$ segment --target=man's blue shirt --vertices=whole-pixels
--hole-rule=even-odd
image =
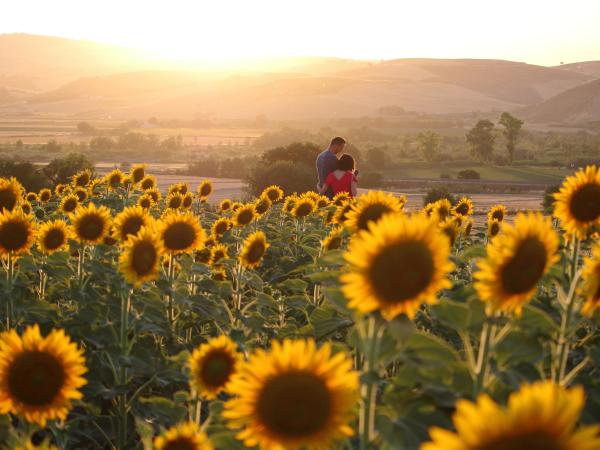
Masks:
[[[338,160],[336,156],[333,152],[327,149],[320,153],[317,158],[316,163],[318,177],[318,181],[319,187],[322,187],[328,175],[336,169]],[[333,196],[333,192],[330,186],[325,195],[331,199]]]

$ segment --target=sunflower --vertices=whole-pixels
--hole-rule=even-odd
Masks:
[[[86,206],[79,206],[70,217],[73,227],[73,231],[76,238],[80,243],[89,244],[96,244],[101,243],[110,230],[111,224],[111,214],[109,209],[104,206],[97,207],[92,203]]]
[[[581,294],[585,300],[582,310],[582,313],[587,316],[592,316],[597,308],[600,307],[600,243],[596,242],[594,245],[592,252],[592,257],[585,258],[582,272],[583,286],[581,290]]]
[[[136,164],[131,167],[129,174],[129,178],[133,184],[137,184],[139,183],[145,178],[146,174],[146,164]]]
[[[195,252],[194,257],[194,262],[196,263],[203,264],[207,265],[210,264],[212,255],[211,249],[207,246],[205,246],[205,247]]]
[[[145,195],[141,195],[138,199],[137,205],[146,210],[150,209],[153,205],[154,203],[151,196],[144,194]]]
[[[213,235],[217,236],[221,236],[230,229],[231,229],[233,225],[231,221],[227,218],[218,218],[212,225],[211,230]]]
[[[195,349],[189,359],[188,364],[190,371],[190,384],[193,389],[200,396],[208,400],[214,400],[220,392],[226,391],[233,375],[237,373],[243,361],[243,355],[237,351],[237,345],[227,336],[223,335],[213,338]]]
[[[90,182],[92,178],[92,174],[91,170],[87,169],[80,171],[74,175],[73,174],[72,181],[73,186],[77,187],[81,187],[85,188]]]
[[[490,239],[496,236],[500,233],[502,225],[502,222],[496,219],[492,219],[492,220],[488,222],[488,238]]]
[[[294,207],[291,212],[292,216],[297,219],[301,219],[307,217],[316,210],[316,205],[314,200],[309,196],[300,196],[295,203]]]
[[[218,241],[214,235],[211,235],[206,238],[204,242],[204,247],[209,247],[207,248],[213,247],[213,246],[218,244]]]
[[[343,353],[332,354],[331,343],[326,343],[318,350],[313,340],[285,340],[281,343],[273,342],[270,352],[259,349],[254,352],[229,385],[229,392],[236,396],[226,402],[222,416],[228,420],[228,427],[241,430],[236,436],[248,447],[258,446],[264,449],[286,449],[297,450],[301,448],[311,450],[332,448],[333,442],[351,436],[353,431],[350,425],[354,418],[354,410],[359,399],[359,382],[358,373],[352,370],[352,361]]]
[[[62,197],[66,192],[70,190],[70,188],[68,185],[62,184],[57,184],[54,189],[55,194],[60,197]]]
[[[183,195],[188,192],[188,187],[187,183],[177,183],[170,185],[167,192],[167,195],[170,195],[174,193],[178,193],[182,195]]]
[[[331,225],[334,221],[337,208],[335,209],[331,208],[327,208],[327,209],[323,214],[324,220],[323,220],[325,225]]]
[[[438,228],[448,237],[451,246],[453,246],[457,238],[460,233],[461,224],[457,222],[451,218],[447,218],[438,224]]]
[[[131,234],[124,243],[122,252],[119,258],[119,268],[125,279],[133,285],[138,286],[145,282],[157,279],[160,273],[160,265],[164,250],[161,242],[155,231],[150,227],[143,227],[136,235]]]
[[[204,198],[208,198],[212,192],[213,190],[212,182],[209,180],[203,180],[199,185],[197,190],[199,197]]]
[[[434,216],[436,217],[438,221],[442,221],[447,218],[450,214],[452,210],[452,206],[450,201],[446,198],[441,198],[435,202],[435,205],[433,211]]]
[[[517,214],[514,225],[503,224],[503,233],[491,241],[488,245],[486,258],[479,262],[479,271],[474,274],[476,281],[474,286],[481,300],[487,303],[488,312],[504,311],[513,312],[520,315],[523,304],[530,300],[536,291],[538,283],[546,272],[558,259],[556,253],[559,241],[558,237],[552,226],[551,220],[539,214]]]
[[[51,189],[43,188],[45,189],[41,189],[39,193],[39,201],[43,203],[47,203],[51,199],[52,195],[52,192],[49,190]]]
[[[467,217],[473,214],[474,207],[472,201],[467,197],[462,197],[456,204],[452,210],[453,214],[457,216],[463,217]]]
[[[68,239],[72,236],[70,228],[64,220],[55,220],[53,221],[47,222],[40,226],[37,235],[37,242],[41,252],[47,254],[51,254],[55,252],[68,249]]]
[[[166,201],[166,208],[173,210],[175,210],[181,207],[183,202],[184,196],[178,192],[174,192],[174,193],[169,194]]]
[[[282,200],[284,194],[282,189],[278,186],[274,185],[271,185],[263,190],[261,196],[266,196],[272,203],[276,203]]]
[[[172,253],[183,253],[192,252],[201,248],[204,244],[205,234],[199,223],[198,218],[190,213],[170,212],[163,217],[159,223],[158,230],[159,236],[166,251]]]
[[[271,208],[272,204],[268,197],[264,196],[261,196],[256,200],[255,205],[255,209],[258,215],[261,215],[265,213]]]
[[[471,219],[467,220],[464,226],[464,233],[465,237],[469,237],[471,233],[473,225],[473,220],[469,220]]]
[[[345,258],[350,265],[350,271],[341,277],[343,291],[349,302],[350,307],[364,313],[379,310],[388,321],[403,312],[412,319],[422,303],[436,304],[436,294],[440,289],[452,287],[447,275],[455,268],[449,259],[451,249],[448,238],[438,230],[437,224],[422,215],[407,216],[399,215],[386,215],[375,224],[371,224],[368,231],[360,231],[350,242]]]
[[[228,247],[225,245],[220,243],[215,245],[211,249],[211,259],[210,261],[212,265],[217,265],[223,262],[223,260],[228,258]]]
[[[84,188],[80,187],[78,187],[73,190],[73,194],[77,196],[79,202],[81,203],[85,201],[88,197],[88,190]]]
[[[20,415],[30,422],[36,423],[44,427],[47,420],[65,420],[71,406],[71,401],[82,398],[79,388],[87,383],[83,376],[86,372],[84,355],[62,330],[54,330],[42,338],[38,325],[28,326],[21,337],[13,330],[5,332],[0,339],[0,413],[4,414],[11,413]]]
[[[489,211],[487,217],[489,222],[495,219],[501,222],[503,221],[507,214],[507,210],[506,206],[499,204],[492,206]]]
[[[379,219],[386,214],[395,214],[401,212],[402,207],[395,196],[381,191],[371,191],[366,194],[359,197],[346,216],[347,218],[345,223],[351,230],[367,230],[369,223],[376,223]]]
[[[559,192],[553,195],[555,199],[554,208],[554,216],[560,220],[563,228],[569,235],[576,234],[580,239],[585,239],[591,227],[600,225],[600,170],[595,166],[590,165],[571,176],[566,178],[562,185]]]
[[[284,202],[283,205],[283,210],[287,213],[291,213],[294,208],[296,203],[299,198],[297,195],[293,194],[286,197]]]
[[[28,252],[35,239],[36,228],[32,217],[17,209],[13,211],[3,210],[0,214],[0,256],[17,255]]]
[[[524,385],[516,392],[510,394],[507,405],[504,409],[486,394],[480,395],[475,403],[468,400],[461,400],[457,403],[453,418],[456,433],[435,427],[430,429],[431,441],[422,445],[421,450],[591,450],[600,450],[599,426],[595,425],[583,427],[577,427],[585,401],[583,388],[579,386],[569,389],[550,381],[541,381],[528,385]]]
[[[129,235],[136,235],[142,227],[152,225],[153,218],[147,214],[143,208],[139,206],[130,206],[121,211],[115,218],[113,223],[114,231],[114,236],[121,241],[125,241]]]
[[[38,194],[34,192],[28,192],[25,198],[27,202],[34,203],[39,201],[39,199]]]
[[[197,424],[192,422],[187,422],[171,428],[167,430],[164,434],[156,438],[154,442],[154,450],[213,450],[213,447],[205,433],[201,431]]]
[[[157,185],[157,182],[155,177],[150,175],[146,175],[140,182],[140,187],[141,189],[146,191],[151,189],[155,189]]]
[[[156,188],[152,188],[150,189],[145,190],[144,195],[150,196],[154,204],[158,203],[161,199],[162,195],[160,191]]]
[[[302,197],[311,199],[315,204],[316,204],[320,196],[321,195],[313,191],[307,191],[301,194]]]
[[[124,181],[125,175],[120,169],[115,169],[107,174],[105,178],[107,184],[109,188],[113,190],[118,188],[122,185]]]
[[[426,217],[430,217],[432,216],[434,211],[435,211],[436,206],[435,202],[430,202],[432,203],[428,203],[422,210],[422,212]]]
[[[193,205],[194,196],[191,192],[187,192],[183,197],[181,204],[182,209],[190,209]]]
[[[16,178],[13,177],[9,179],[4,178],[0,178],[0,212],[3,210],[12,211],[18,203],[22,195],[23,188]]]
[[[337,206],[341,206],[346,203],[350,199],[350,195],[346,192],[340,192],[334,196],[331,202]]]
[[[217,266],[212,268],[211,274],[211,278],[214,280],[219,281],[226,281],[227,279],[227,273],[225,269],[221,266]]]
[[[219,210],[222,212],[230,211],[232,204],[231,200],[227,199],[225,199],[221,201],[219,205]]]
[[[266,251],[271,246],[267,243],[266,236],[263,231],[257,231],[247,236],[245,240],[239,256],[242,266],[246,268],[255,268],[259,266]]]
[[[343,227],[334,227],[325,239],[321,241],[321,247],[324,251],[335,250],[340,248],[342,244],[343,236],[342,238],[343,231]]]
[[[235,226],[241,227],[245,226],[249,224],[256,219],[257,213],[256,215],[255,204],[246,204],[237,209],[232,219]]]
[[[72,213],[79,205],[79,197],[74,194],[69,194],[62,198],[60,205],[60,209],[63,213],[68,214]]]
[[[27,201],[24,201],[18,204],[20,209],[23,213],[28,215],[32,213],[32,208],[33,210],[31,203]]]
[[[348,218],[348,213],[352,210],[353,206],[353,200],[348,200],[347,202],[337,207],[334,217],[333,222],[340,225],[345,225]]]

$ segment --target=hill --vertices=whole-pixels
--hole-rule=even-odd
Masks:
[[[600,61],[588,61],[584,62],[580,62],[560,65],[561,66],[556,66],[556,68],[590,76],[596,78],[600,78]]]

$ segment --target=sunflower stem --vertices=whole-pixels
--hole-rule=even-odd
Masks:
[[[475,369],[475,381],[473,389],[473,397],[476,398],[481,393],[484,388],[484,384],[489,358],[490,347],[493,340],[494,328],[489,322],[489,320],[486,320],[483,326],[479,346],[477,362]]]
[[[168,295],[168,302],[167,313],[169,324],[173,327],[174,318],[173,301],[173,292],[174,270],[174,257],[172,252],[169,253],[168,276],[168,284],[169,288]]]
[[[128,320],[130,300],[132,294],[132,290],[126,295],[121,295],[121,311],[120,336],[120,346],[121,354],[124,358],[129,354],[128,338]],[[127,441],[128,416],[127,407],[127,394],[124,393],[120,395],[118,403],[120,420],[118,430],[118,449],[125,449]],[[123,361],[119,370],[119,385],[123,386],[127,384],[127,369],[122,366]]]
[[[13,324],[14,320],[14,299],[12,293],[13,288],[14,268],[14,255],[9,251],[7,259],[7,284],[8,296],[7,309],[6,326],[6,330],[10,330]]]
[[[380,350],[380,344],[383,328],[378,327],[375,317],[370,316],[367,325],[367,329],[365,333],[364,325],[360,327],[364,347],[366,351],[363,367],[363,376],[366,376],[366,380],[362,384],[361,389],[362,399],[360,407],[359,424],[359,429],[360,449],[364,450],[368,449],[375,438],[375,419],[376,407],[377,383],[372,380],[377,368],[377,363]]]

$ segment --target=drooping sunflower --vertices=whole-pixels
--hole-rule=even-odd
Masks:
[[[42,253],[49,254],[59,251],[68,249],[68,241],[72,234],[70,227],[64,220],[55,220],[44,223],[40,226],[37,235],[37,243],[39,248]]]
[[[150,175],[146,175],[140,182],[140,187],[141,189],[146,191],[151,189],[155,189],[157,186],[157,181],[155,177]]]
[[[94,245],[102,242],[104,238],[108,233],[112,224],[112,220],[110,210],[104,206],[97,207],[92,202],[86,206],[79,206],[70,217],[74,235],[80,243]]]
[[[178,425],[169,429],[163,434],[154,440],[154,450],[213,450],[213,447],[205,433],[201,431],[198,425],[193,422],[186,422]]]
[[[9,179],[4,178],[0,178],[0,211],[5,210],[12,211],[18,203],[21,198],[23,190],[22,185],[16,180],[17,179],[13,177]]]
[[[506,206],[499,204],[492,206],[488,212],[487,218],[489,223],[493,220],[497,220],[501,223],[503,221],[507,214],[507,210]]]
[[[441,222],[447,218],[450,214],[452,210],[452,205],[450,201],[446,198],[441,198],[435,202],[433,213],[437,220]]]
[[[120,241],[125,241],[129,235],[136,235],[142,227],[152,225],[153,219],[141,206],[130,206],[121,211],[114,219],[113,225],[114,229],[114,236]]]
[[[271,208],[272,204],[268,197],[264,196],[260,196],[255,202],[255,210],[258,215],[262,215],[268,211]]]
[[[488,239],[490,239],[496,236],[500,233],[502,226],[502,222],[496,219],[492,219],[492,220],[488,222]]]
[[[28,192],[25,198],[27,202],[34,203],[39,201],[39,199],[38,194],[34,192]]]
[[[488,313],[499,311],[510,312],[520,315],[523,306],[536,292],[538,283],[546,272],[559,259],[556,254],[559,243],[558,237],[552,226],[551,220],[539,214],[530,213],[526,215],[521,213],[517,215],[514,225],[504,224],[502,234],[493,239],[487,247],[487,256],[478,263],[479,269],[474,275],[475,280],[474,286],[481,300],[487,304]]]
[[[138,286],[145,282],[157,279],[160,273],[161,259],[164,253],[164,249],[161,241],[152,227],[144,227],[136,234],[130,234],[123,246],[122,252],[119,259],[119,268],[125,279],[133,285]]]
[[[220,392],[226,391],[233,375],[237,373],[243,361],[243,355],[237,351],[237,346],[231,339],[224,335],[213,338],[195,349],[189,359],[188,366],[190,370],[190,384],[193,390],[200,396],[208,400],[214,400]]]
[[[343,227],[334,227],[331,231],[326,238],[322,240],[321,245],[323,251],[337,250],[341,247],[343,240]]]
[[[133,184],[137,184],[139,183],[145,178],[146,174],[146,164],[136,164],[131,167],[129,174],[129,178]]]
[[[284,195],[283,191],[280,187],[275,185],[271,185],[263,190],[261,196],[266,196],[272,203],[276,203],[282,200]]]
[[[347,219],[345,223],[350,229],[355,231],[360,230],[367,230],[369,223],[375,223],[379,220],[386,214],[396,214],[402,212],[402,207],[395,196],[381,191],[370,191],[366,194],[360,196],[346,215]]]
[[[234,225],[238,227],[242,227],[247,225],[254,221],[257,216],[254,204],[249,203],[240,207],[234,214],[232,218]]]
[[[166,201],[166,206],[168,209],[175,210],[181,207],[183,203],[184,197],[183,195],[177,192],[176,192],[169,194]]]
[[[189,209],[193,206],[194,196],[191,192],[187,192],[183,197],[181,204],[182,209]]]
[[[232,204],[231,200],[227,199],[225,199],[221,201],[219,205],[219,210],[222,212],[230,211]]]
[[[211,181],[209,180],[202,180],[197,189],[197,190],[199,197],[204,198],[208,198],[212,192],[213,190],[213,186]]]
[[[36,423],[43,427],[48,420],[65,420],[70,409],[72,400],[81,399],[82,395],[79,389],[87,383],[83,376],[86,372],[85,361],[82,350],[66,336],[63,330],[54,330],[42,338],[38,325],[28,326],[21,337],[15,330],[5,331],[0,340],[0,413],[4,414],[11,413],[20,415],[30,422]]]
[[[166,252],[175,254],[192,252],[199,249],[204,245],[205,235],[197,217],[190,213],[170,212],[160,220],[158,228],[158,233]]]
[[[331,202],[337,206],[341,206],[347,202],[350,198],[349,194],[346,192],[340,192],[334,196]]]
[[[554,206],[554,216],[559,219],[564,230],[571,235],[575,234],[581,239],[585,239],[591,227],[600,225],[600,170],[595,166],[590,165],[565,179],[558,193],[554,194],[555,201]]]
[[[11,211],[3,210],[0,214],[0,256],[17,255],[28,252],[34,242],[36,235],[36,228],[33,217],[18,209]]]
[[[39,201],[43,203],[47,203],[52,197],[52,192],[49,190],[51,189],[43,188],[45,189],[41,189],[39,193]]]
[[[600,307],[600,243],[596,242],[592,250],[592,257],[585,258],[582,273],[583,286],[580,291],[584,299],[584,304],[582,308],[582,314],[588,316],[592,316],[597,308]]]
[[[62,198],[60,205],[60,209],[63,213],[68,214],[72,213],[79,205],[79,197],[74,194],[68,194]]]
[[[121,170],[117,168],[112,171],[106,175],[105,180],[107,184],[109,189],[113,190],[118,188],[122,186],[124,181],[125,175]]]
[[[85,169],[75,174],[72,179],[72,183],[74,187],[80,187],[85,188],[90,182],[92,178],[92,174],[91,170],[87,169]]]
[[[405,216],[397,214],[385,216],[376,223],[370,225],[368,231],[361,231],[351,239],[345,258],[350,265],[349,272],[341,276],[343,292],[348,300],[351,308],[363,313],[379,310],[384,317],[389,320],[402,313],[413,318],[422,303],[436,304],[436,295],[440,289],[452,287],[447,275],[453,270],[454,265],[449,261],[450,251],[450,244],[446,235],[440,232],[436,223],[421,215]]]
[[[285,340],[281,343],[273,342],[270,352],[259,349],[254,352],[233,379],[227,391],[236,396],[225,403],[225,408],[222,414],[231,429],[241,429],[236,437],[249,447],[258,446],[263,449],[315,450],[332,448],[333,442],[353,435],[350,423],[354,417],[354,410],[359,398],[359,388],[358,373],[352,370],[352,361],[343,353],[332,354],[331,344],[326,343],[318,350],[313,340]]]
[[[506,408],[501,406],[485,394],[480,395],[475,403],[468,400],[458,400],[453,418],[456,433],[436,427],[429,429],[431,441],[421,445],[422,450],[600,450],[599,426],[595,425],[583,427],[577,427],[585,401],[583,388],[579,386],[569,389],[550,381],[540,381],[529,385],[524,385],[517,391],[510,394]]]
[[[316,209],[316,205],[314,200],[309,196],[305,196],[303,195],[296,200],[294,207],[291,212],[292,216],[297,219],[301,219],[306,217],[313,213]]]
[[[456,240],[460,233],[460,226],[462,225],[451,218],[447,218],[438,224],[439,229],[448,237],[451,246],[453,246]]]
[[[221,264],[224,260],[228,258],[228,246],[219,243],[214,245],[211,249],[211,259],[210,261],[212,265],[217,265]]]
[[[230,229],[231,229],[233,225],[232,222],[227,218],[223,217],[218,219],[212,224],[211,229],[213,235],[217,236],[221,236],[225,233]]]
[[[466,197],[462,197],[455,205],[452,210],[453,214],[462,217],[467,217],[473,214],[474,207],[472,202],[470,198]]]
[[[81,203],[85,201],[88,197],[89,196],[88,191],[87,189],[80,187],[78,187],[73,190],[73,194],[77,196],[79,202]]]
[[[259,266],[266,251],[270,246],[267,241],[265,233],[261,231],[257,231],[247,236],[245,240],[239,255],[240,262],[244,268],[255,268]]]
[[[144,194],[145,195],[141,195],[138,199],[137,205],[144,209],[145,210],[151,209],[154,203],[151,196]]]

